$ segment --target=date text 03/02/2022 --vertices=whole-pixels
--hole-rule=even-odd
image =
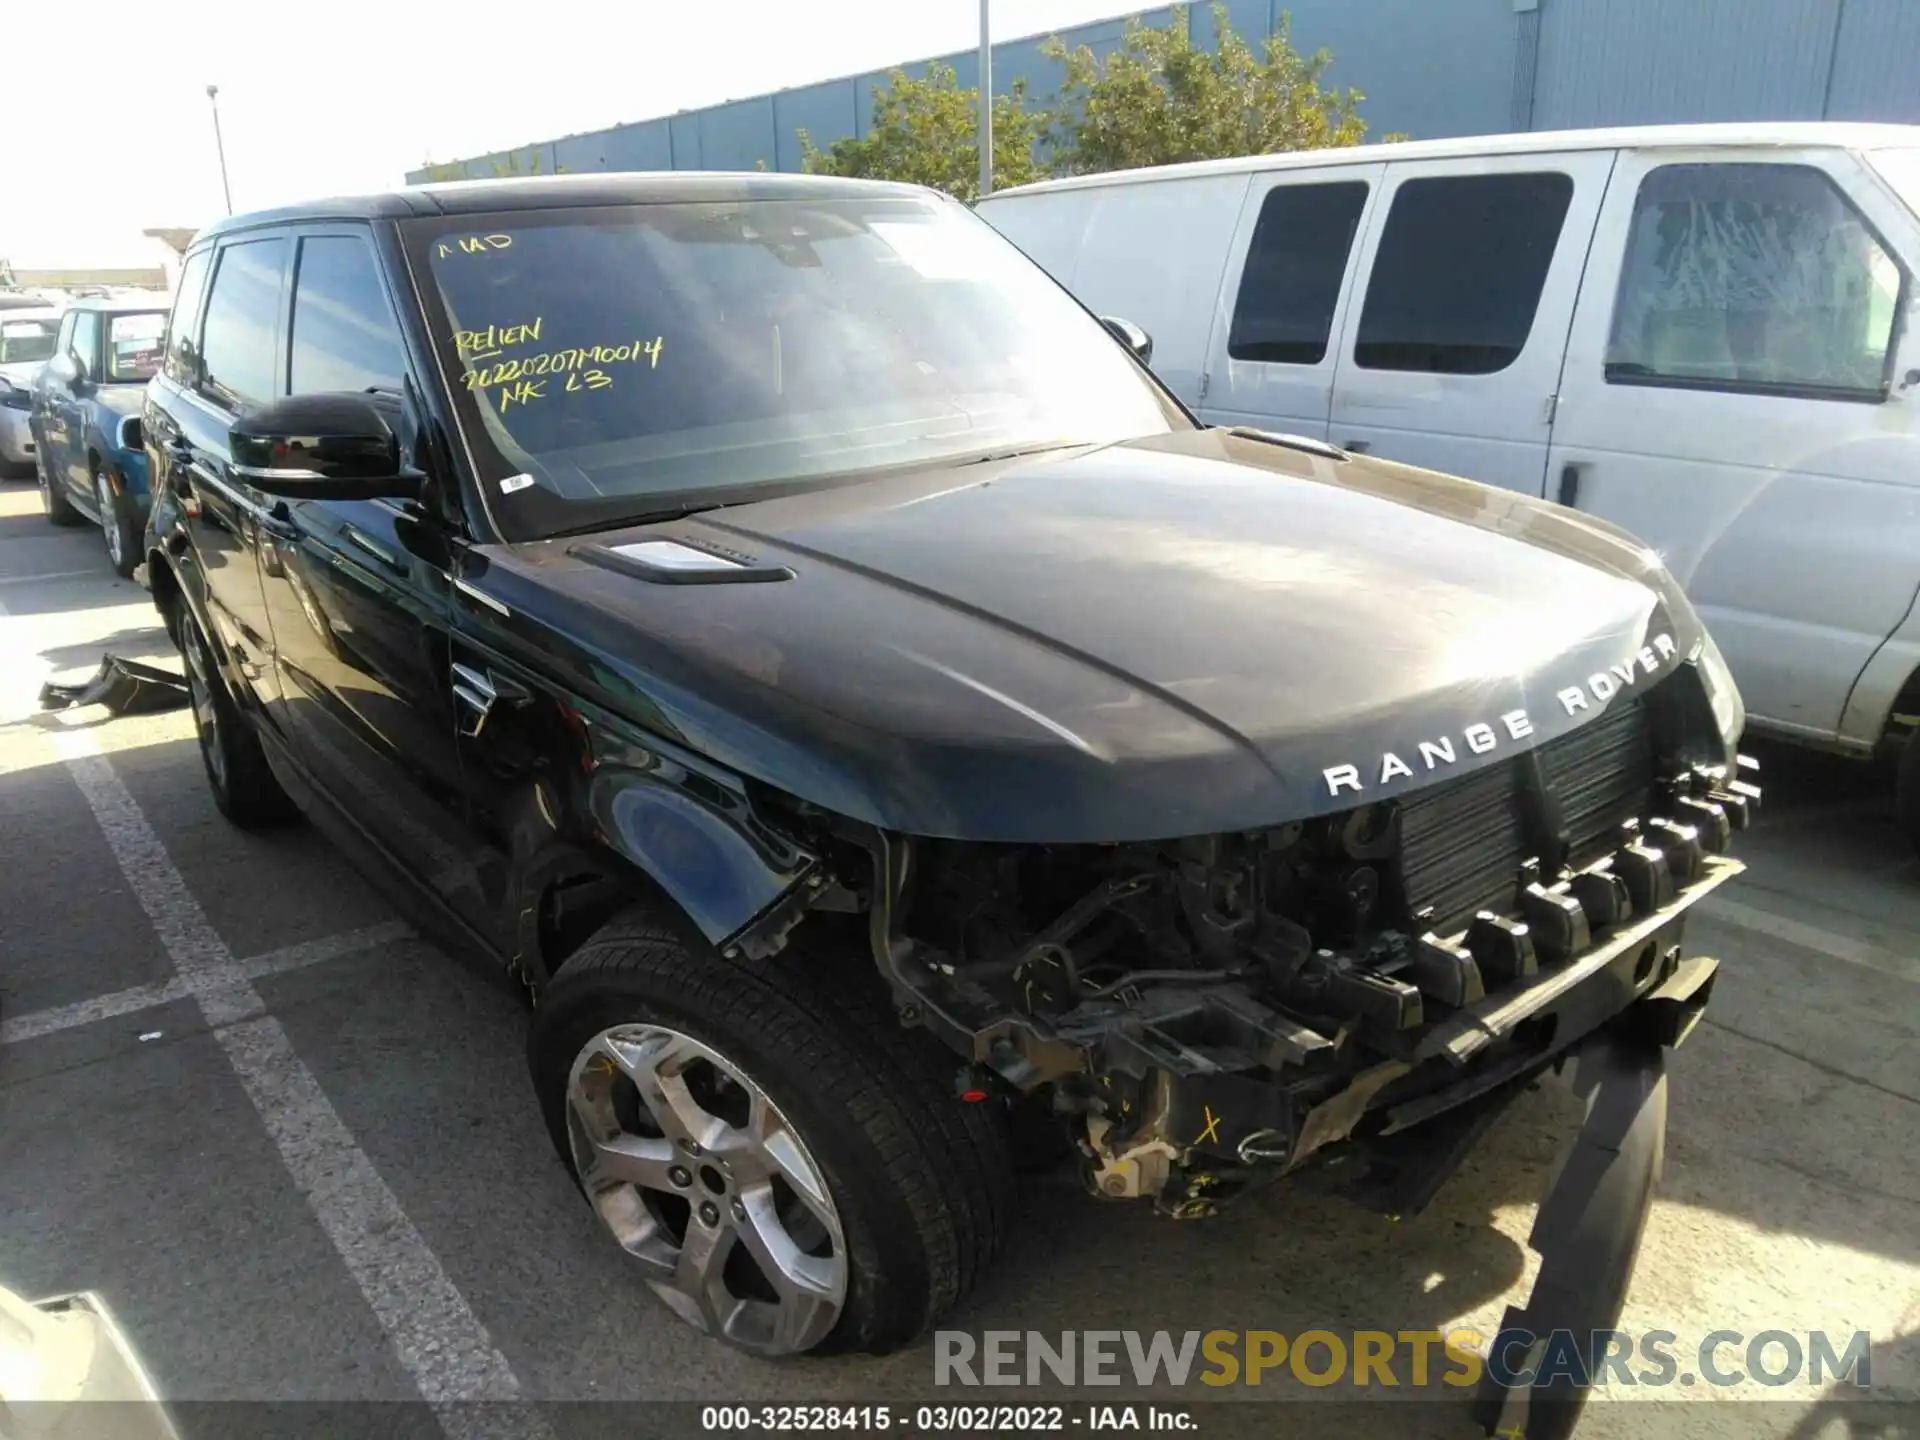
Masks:
[[[708,1405],[701,1408],[700,1427],[703,1432],[786,1433],[805,1431],[884,1431],[912,1435],[1131,1430],[1197,1433],[1201,1426],[1189,1407],[1123,1403],[1058,1405],[948,1404],[909,1406],[841,1404],[763,1405]]]

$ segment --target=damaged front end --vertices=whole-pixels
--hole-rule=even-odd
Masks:
[[[1420,1209],[1514,1092],[1601,1032],[1655,1049],[1680,1043],[1712,990],[1715,961],[1683,954],[1684,911],[1741,869],[1725,852],[1759,801],[1745,759],[1734,761],[1695,666],[1684,666],[1664,683],[1618,700],[1587,726],[1461,777],[1339,813],[1261,830],[1146,843],[1019,846],[868,834],[875,879],[866,899],[875,954],[904,1021],[924,1025],[964,1059],[955,1088],[1034,1097],[1071,1126],[1092,1191],[1110,1198],[1146,1198],[1170,1216],[1200,1218],[1239,1192],[1338,1153],[1353,1197],[1398,1215]]]

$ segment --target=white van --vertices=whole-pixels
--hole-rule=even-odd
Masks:
[[[1735,672],[1755,729],[1860,756],[1901,744],[1901,819],[1919,843],[1920,715],[1920,302],[1920,127],[1813,124],[1661,127],[1467,138],[1253,157],[1080,177],[1008,190],[980,202],[979,212],[1097,313],[1130,319],[1153,337],[1153,369],[1208,423],[1288,431],[1555,500],[1616,522],[1648,541],[1686,586]]]

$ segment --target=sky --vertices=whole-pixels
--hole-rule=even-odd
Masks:
[[[215,83],[233,205],[238,212],[321,196],[388,188],[421,166],[970,48],[978,41],[978,0],[469,0],[327,0],[316,6],[256,0],[88,0],[78,29],[52,23],[56,0],[16,0],[15,22],[38,10],[44,21],[10,29],[4,105],[17,137],[0,195],[0,258],[26,268],[154,265],[157,253],[144,227],[202,225],[226,212],[206,86]],[[1045,32],[1142,8],[1125,0],[991,0],[994,40]],[[70,62],[84,59],[88,84],[77,90]]]

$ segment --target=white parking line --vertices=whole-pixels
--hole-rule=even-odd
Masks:
[[[1714,894],[1704,899],[1698,908],[1703,915],[1746,930],[1772,937],[1828,957],[1909,981],[1920,982],[1920,959],[1906,955]]]
[[[99,570],[68,570],[16,576],[0,576],[0,585],[12,585],[79,577],[100,574]]]
[[[138,986],[85,1000],[0,1020],[0,1047],[179,1001],[192,994],[185,981],[177,977],[163,982]],[[336,935],[292,945],[236,962],[247,979],[257,979],[311,966],[413,936],[412,928],[401,921],[389,921]]]
[[[89,732],[75,730],[53,738],[130,886],[165,947],[187,992],[197,1001],[292,1176],[388,1337],[397,1356],[449,1436],[549,1433],[531,1409],[501,1409],[474,1403],[521,1399],[520,1385],[507,1362],[344,1123],[202,911],[144,815]]]

